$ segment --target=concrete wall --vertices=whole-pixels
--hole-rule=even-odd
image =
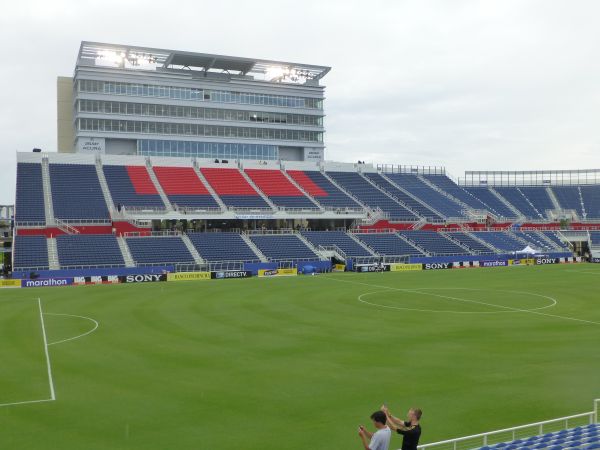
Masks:
[[[74,136],[73,113],[73,79],[70,77],[57,77],[57,151],[65,153],[74,153]]]

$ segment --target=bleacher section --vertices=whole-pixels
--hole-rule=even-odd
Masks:
[[[526,245],[518,240],[508,233],[497,231],[484,231],[482,232],[472,232],[473,235],[491,245],[502,252],[513,252],[523,250]]]
[[[258,257],[239,234],[230,232],[212,232],[208,233],[189,233],[188,236],[202,258],[207,261],[255,261],[259,259]]]
[[[391,255],[398,256],[402,255],[423,256],[423,252],[405,241],[396,234],[394,233],[358,233],[354,235],[380,255]]]
[[[489,208],[484,203],[456,184],[450,178],[445,175],[423,175],[424,178],[455,198],[472,208],[478,210],[486,210]]]
[[[600,449],[600,424],[590,424],[575,428],[558,431],[522,439],[485,446],[480,448],[480,450],[559,450],[565,449],[590,450],[595,450]]]
[[[98,220],[109,221],[110,217],[102,192],[95,165],[61,164],[50,163],[49,168],[52,197],[55,218],[66,220],[77,221],[83,223]]]
[[[583,210],[578,186],[553,186],[552,190],[556,198],[560,205],[563,209],[572,210],[576,211],[580,218],[584,218]]]
[[[13,251],[13,270],[47,270],[49,265],[48,259],[47,240],[45,236],[15,236]]]
[[[326,172],[333,180],[363,203],[374,209],[378,207],[383,211],[389,214],[389,218],[393,220],[400,220],[409,221],[418,219],[413,213],[379,190],[371,184],[357,172]]]
[[[522,231],[516,234],[523,239],[527,240],[530,244],[531,247],[542,252],[546,252],[555,251],[554,245],[552,245],[546,241],[541,233],[537,231]]]
[[[557,232],[551,231],[542,231],[541,233],[551,240],[559,247],[564,251],[568,251],[569,247],[567,243],[562,240],[559,236]]]
[[[24,222],[37,222],[43,224],[45,223],[45,214],[44,197],[42,175],[42,168],[41,164],[35,163],[17,163],[16,197],[15,213],[17,225]]]
[[[593,245],[600,245],[600,231],[589,231],[591,243]]]
[[[448,234],[451,238],[459,242],[463,245],[470,249],[473,253],[478,254],[493,254],[493,251],[488,247],[470,235],[466,233],[462,232],[453,232]]]
[[[328,246],[335,245],[349,257],[365,257],[372,256],[370,252],[368,251],[343,231],[303,231],[301,234],[317,248],[321,245],[325,247]]]
[[[165,237],[138,237],[126,238],[126,242],[130,250],[133,259],[137,265],[166,264],[180,263],[193,264],[195,260],[181,238],[177,236],[167,236]]]
[[[469,254],[470,252],[466,250],[440,233],[432,231],[411,231],[409,232],[400,232],[399,234],[416,245],[432,255],[460,255]]]
[[[153,170],[164,192],[167,196],[174,208],[183,208],[197,210],[219,208],[219,206],[206,187],[202,182],[192,167],[160,167],[154,166]]]
[[[446,217],[450,217],[459,218],[464,216],[463,212],[464,208],[460,205],[434,189],[422,181],[415,175],[400,173],[386,173],[385,175],[402,188],[406,190],[419,199]]]
[[[318,201],[322,206],[332,208],[362,208],[359,204],[327,179],[321,172],[315,171],[307,171],[289,170],[287,172],[301,187]]]
[[[126,208],[139,208],[166,209],[149,175],[145,166],[127,166],[105,165],[102,169],[115,207],[122,206]]]
[[[421,216],[433,221],[437,221],[442,219],[442,216],[438,215],[425,205],[416,200],[412,197],[396,187],[380,174],[378,173],[365,173],[364,175],[373,182],[380,188],[384,190],[393,197],[397,199]]]
[[[275,234],[271,235],[251,235],[250,237],[253,242],[269,260],[317,260],[320,258],[310,248],[295,235],[291,234]]]
[[[586,219],[595,218],[600,218],[600,186],[581,186],[580,188],[586,213]]]
[[[276,205],[281,207],[290,208],[316,209],[319,208],[295,186],[290,182],[280,170],[245,169],[245,173],[249,176],[259,189]]]
[[[102,266],[123,267],[125,263],[116,238],[115,236],[109,234],[99,235],[61,235],[56,237],[59,265],[63,268],[84,266]]]
[[[526,217],[532,218],[539,219],[543,218],[533,206],[529,203],[527,199],[522,193],[519,188],[515,187],[498,186],[493,188],[494,189]]]
[[[554,210],[555,208],[553,203],[545,187],[519,187],[521,192],[531,203],[540,214],[543,219],[549,215],[545,212],[548,210]]]
[[[265,201],[247,181],[237,169],[231,168],[200,168],[201,172],[216,193],[228,207],[237,208],[248,208],[271,209]]]
[[[465,187],[464,189],[469,193],[478,199],[488,207],[486,208],[496,215],[500,217],[508,218],[512,219],[516,217],[516,214],[495,195],[490,189],[482,187]]]

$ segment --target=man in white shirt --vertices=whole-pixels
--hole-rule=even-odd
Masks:
[[[387,417],[383,411],[377,411],[370,416],[376,429],[376,433],[372,433],[366,430],[364,426],[359,426],[359,435],[365,450],[388,450],[391,434],[391,430],[386,425]]]

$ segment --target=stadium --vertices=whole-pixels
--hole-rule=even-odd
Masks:
[[[57,151],[17,152],[15,204],[1,207],[4,276],[0,281],[1,370],[0,411],[5,425],[0,438],[4,448],[147,448],[358,448],[353,425],[384,404],[397,411],[413,402],[424,409],[422,449],[600,449],[598,329],[597,280],[600,257],[600,169],[564,170],[470,171],[453,178],[444,167],[340,162],[325,159],[325,85],[328,66],[83,41],[72,76],[57,78]],[[445,420],[446,411],[458,408],[467,428]],[[315,447],[315,436],[325,432],[333,439]],[[284,444],[269,437],[280,430],[287,432]],[[498,408],[511,411],[510,418],[499,417]]]

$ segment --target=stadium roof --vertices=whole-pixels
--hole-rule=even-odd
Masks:
[[[144,70],[179,69],[212,72],[223,72],[238,75],[250,75],[266,81],[302,84],[309,82],[317,82],[329,72],[331,67],[289,62],[229,56],[135,46],[82,41],[78,56],[77,65],[111,67]]]

